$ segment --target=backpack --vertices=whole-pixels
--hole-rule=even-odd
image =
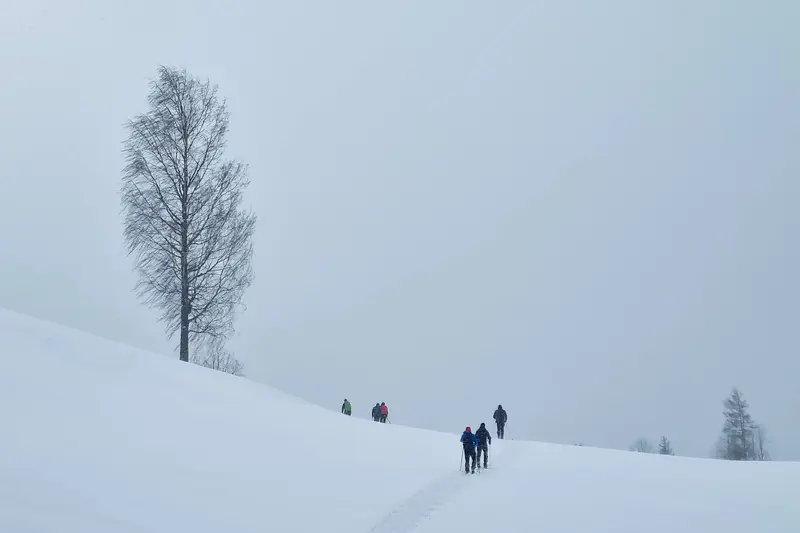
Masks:
[[[475,435],[469,432],[465,431],[462,434],[461,440],[463,447],[467,450],[474,450],[476,443],[476,439]]]

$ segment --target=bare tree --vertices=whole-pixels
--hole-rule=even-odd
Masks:
[[[255,216],[240,209],[242,195],[249,182],[246,178],[246,167],[243,163],[223,159],[229,116],[225,101],[218,98],[217,87],[192,77],[184,71],[161,67],[151,85],[148,112],[128,122],[129,135],[124,148],[127,164],[123,173],[122,202],[125,215],[125,236],[129,253],[134,255],[140,279],[135,288],[145,303],[160,310],[169,337],[180,331],[180,360],[189,361],[189,343],[200,345],[225,338],[232,332],[234,315],[244,291],[252,281],[251,258]]]
[[[204,355],[198,355],[196,351],[192,356],[192,361],[195,363],[205,367],[238,376],[243,376],[243,365],[234,356],[230,351],[224,349],[224,345],[220,342],[214,342],[206,347]]]
[[[636,440],[630,447],[630,451],[634,451],[642,453],[653,453],[654,451],[653,445],[645,438],[643,437]]]
[[[674,455],[674,451],[672,450],[670,441],[663,435],[659,443],[658,453],[662,455]]]
[[[754,460],[761,461],[770,461],[770,455],[766,448],[766,431],[763,426],[757,425],[753,434],[754,442],[753,446],[754,454]]]

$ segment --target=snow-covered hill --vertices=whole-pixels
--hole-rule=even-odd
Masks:
[[[493,442],[490,469],[474,476],[461,474],[458,434],[465,425],[477,426],[482,419],[453,421],[453,435],[346,417],[249,381],[106,341],[70,329],[0,310],[0,428],[0,531],[5,533],[220,532],[343,533],[534,532],[773,533],[800,532],[800,463],[742,464],[513,441]]]

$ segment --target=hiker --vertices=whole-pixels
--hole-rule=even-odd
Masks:
[[[376,402],[375,406],[372,409],[372,417],[375,422],[379,422],[381,417],[381,407],[379,402]]]
[[[477,452],[477,460],[478,466],[480,469],[481,456],[481,452],[483,452],[483,468],[488,468],[488,447],[491,443],[491,437],[490,432],[486,429],[485,425],[482,421],[479,428],[474,434],[478,441]]]
[[[381,401],[380,408],[380,422],[384,424],[387,420],[388,414],[388,408],[383,401],[382,403]]]
[[[493,417],[497,425],[497,435],[499,439],[504,439],[504,427],[506,423],[507,419],[507,414],[502,405],[498,405],[497,409],[494,413]]]
[[[465,463],[465,473],[475,473],[476,463],[476,448],[478,444],[478,438],[471,432],[471,428],[467,426],[460,439],[463,448]],[[472,459],[471,470],[470,469],[470,458]]]
[[[343,403],[342,405],[341,412],[349,416],[351,415],[352,410],[350,402],[345,398]]]

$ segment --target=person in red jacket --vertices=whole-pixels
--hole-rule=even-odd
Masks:
[[[460,441],[462,444],[464,454],[465,466],[465,473],[475,473],[476,465],[476,448],[479,443],[478,438],[471,432],[471,428],[467,426],[461,437]],[[470,470],[470,458],[472,462]]]
[[[380,421],[381,423],[385,423],[387,421],[388,415],[388,408],[384,402],[381,402],[380,407],[380,414],[381,412]]]

